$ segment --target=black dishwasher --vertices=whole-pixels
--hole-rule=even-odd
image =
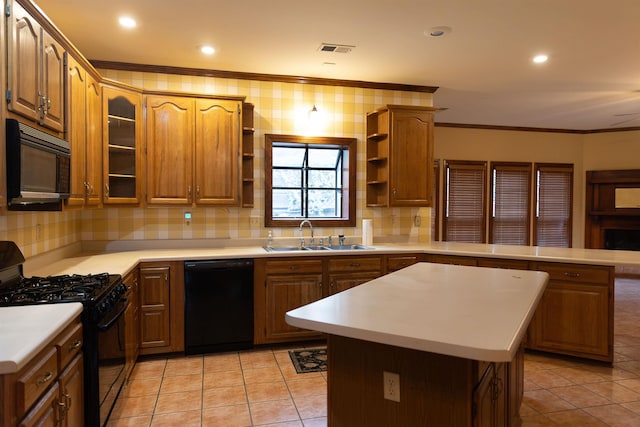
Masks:
[[[227,260],[193,261],[184,261],[185,281],[185,354],[194,354],[247,349],[253,347],[253,259],[229,259]]]

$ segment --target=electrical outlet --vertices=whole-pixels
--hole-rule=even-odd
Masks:
[[[192,216],[191,212],[184,212],[184,218],[185,224],[186,226],[190,226],[191,222]]]
[[[384,399],[391,400],[396,402],[400,402],[400,383],[399,374],[383,371],[383,381],[384,395]]]
[[[390,217],[392,227],[393,226],[395,225],[396,220],[396,216],[395,214],[391,214]]]
[[[414,226],[419,227],[420,227],[421,223],[421,219],[420,215],[415,215],[414,218]]]
[[[261,223],[260,222],[261,218],[259,217],[253,216],[251,217],[250,218],[250,226],[253,227],[260,227]]]
[[[38,223],[37,225],[36,223],[36,241],[38,241],[42,240],[42,225]]]

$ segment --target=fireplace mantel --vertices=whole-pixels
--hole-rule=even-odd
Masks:
[[[627,195],[636,191],[640,191],[640,170],[628,170],[586,171],[586,215],[585,228],[585,248],[606,249],[605,242],[605,234],[607,230],[627,230],[640,231],[640,208],[626,207],[615,207],[621,204],[616,202],[616,192]]]

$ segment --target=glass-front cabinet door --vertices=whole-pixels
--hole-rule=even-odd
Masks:
[[[105,113],[104,134],[104,204],[139,204],[141,199],[141,158],[142,98],[140,93],[130,90],[105,86],[103,90],[103,109]]]

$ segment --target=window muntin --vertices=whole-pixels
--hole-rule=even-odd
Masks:
[[[266,134],[265,142],[265,226],[298,226],[301,219],[310,219],[315,223],[331,226],[355,226],[355,176],[356,140],[352,138],[304,137],[289,135],[278,135]]]

